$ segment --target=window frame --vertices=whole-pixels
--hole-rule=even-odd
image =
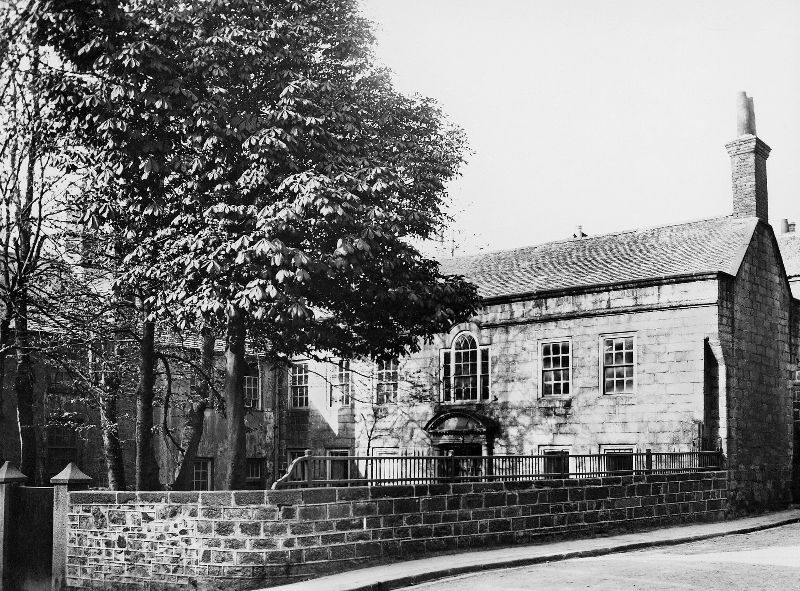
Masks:
[[[794,422],[798,424],[800,429],[800,387],[796,386],[791,387],[792,401],[792,417]]]
[[[195,457],[192,467],[192,490],[199,491],[209,491],[213,490],[213,464],[214,466],[213,458],[207,457]],[[205,463],[206,469],[206,476],[205,480],[206,488],[197,488],[196,483],[200,481],[196,478],[198,463],[202,462]]]
[[[353,377],[353,371],[350,365],[351,361],[348,359],[339,359],[331,369],[331,377],[329,378],[328,397],[328,402],[329,408],[353,406],[354,399],[353,394],[354,390]],[[347,376],[347,378],[343,383],[342,376]],[[346,394],[343,387],[346,386]],[[346,398],[346,402],[342,401]]]
[[[545,456],[543,463],[544,473],[549,474],[559,474],[566,478],[570,472],[570,466],[571,446],[545,445],[539,445],[538,451],[538,455]],[[565,466],[566,470],[559,471],[548,471],[548,465],[550,462],[563,463],[566,458]]]
[[[616,475],[624,475],[633,473],[636,467],[635,454],[638,452],[636,446],[631,444],[600,444],[600,454],[604,455],[606,472]],[[610,470],[609,461],[608,456],[630,457],[630,468]]]
[[[310,374],[308,361],[295,361],[291,363],[288,373],[288,388],[289,408],[292,410],[308,410],[310,407]],[[299,398],[295,396],[295,392],[294,388],[305,388],[305,405],[296,405],[295,403]],[[304,383],[294,384],[295,375],[294,370],[300,367],[304,367],[303,377],[305,378]]]
[[[247,473],[245,479],[248,484],[261,484],[264,479],[264,465],[265,459],[262,457],[251,457],[246,460]],[[250,474],[250,470],[252,466],[258,466],[259,475],[253,478]]]
[[[573,370],[573,341],[571,336],[569,337],[543,339],[539,341],[538,350],[538,373],[537,378],[538,384],[537,389],[538,397],[550,399],[570,398],[574,395],[573,382],[574,371]],[[569,394],[544,394],[544,356],[543,354],[545,345],[567,342],[569,347],[568,364],[568,378]],[[554,371],[551,368],[546,371]]]
[[[453,338],[449,347],[442,348],[439,352],[439,371],[440,377],[439,402],[443,404],[478,404],[492,401],[492,391],[493,387],[492,372],[491,344],[482,345],[479,338],[470,331],[465,330],[457,333]],[[456,364],[455,360],[456,346],[460,338],[465,335],[469,336],[474,341],[477,353],[477,394],[475,398],[455,400],[454,394],[455,390],[455,375],[454,371]],[[484,354],[486,363],[486,373],[483,372]],[[486,392],[486,397],[483,396],[484,388]]]
[[[383,361],[376,361],[375,366],[375,375],[374,398],[376,406],[381,406],[389,404],[396,404],[398,399],[399,386],[400,380],[400,364],[399,359],[390,359]],[[381,386],[394,385],[391,398],[381,399]],[[380,369],[382,364],[394,364],[394,369]],[[386,379],[386,374],[394,374],[394,380]]]
[[[620,332],[618,333],[606,333],[599,336],[598,344],[599,390],[602,396],[632,396],[636,395],[638,387],[637,371],[638,363],[638,335],[634,332]],[[605,382],[605,341],[608,339],[620,339],[623,338],[631,338],[633,358],[632,364],[632,392],[607,392]],[[610,366],[611,367],[620,367],[615,365]]]
[[[261,388],[261,376],[260,367],[256,366],[255,374],[247,374],[243,376],[243,383],[244,405],[246,409],[253,410],[263,410],[263,398]],[[252,379],[255,378],[255,397],[248,398],[247,394],[248,390],[248,378]]]

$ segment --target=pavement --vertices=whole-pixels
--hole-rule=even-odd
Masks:
[[[744,534],[800,522],[800,508],[794,507],[788,510],[721,522],[685,525],[612,536],[570,540],[546,544],[524,545],[440,555],[433,557],[379,565],[271,588],[264,591],[387,591],[447,577],[468,573],[538,564],[574,558],[594,557],[643,549],[694,542],[734,534]]]

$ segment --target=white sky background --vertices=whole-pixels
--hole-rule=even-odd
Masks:
[[[759,3],[741,0],[362,0],[364,13],[377,23],[378,58],[395,72],[398,88],[436,98],[454,122],[466,129],[473,153],[463,171],[463,177],[452,184],[461,254],[529,245],[571,237],[578,223],[590,235],[724,215],[731,213],[730,161],[723,145],[736,136],[736,93],[742,89],[754,98],[758,134],[773,150],[768,161],[770,223],[777,228],[780,218],[800,221],[800,0],[771,0]]]

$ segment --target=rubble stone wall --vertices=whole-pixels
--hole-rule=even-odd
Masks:
[[[724,471],[667,475],[639,475],[530,482],[472,483],[269,491],[136,493],[83,491],[70,493],[67,554],[67,582],[70,589],[223,589],[235,584],[237,589],[276,584],[360,566],[367,560],[389,560],[450,550],[550,540],[554,538],[722,519],[727,508],[727,475]]]

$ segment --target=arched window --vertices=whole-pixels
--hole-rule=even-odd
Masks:
[[[490,385],[489,373],[489,349],[485,346],[479,346],[473,336],[468,333],[462,333],[455,338],[451,348],[443,350],[441,359],[442,373],[442,402],[472,402],[489,400]]]

